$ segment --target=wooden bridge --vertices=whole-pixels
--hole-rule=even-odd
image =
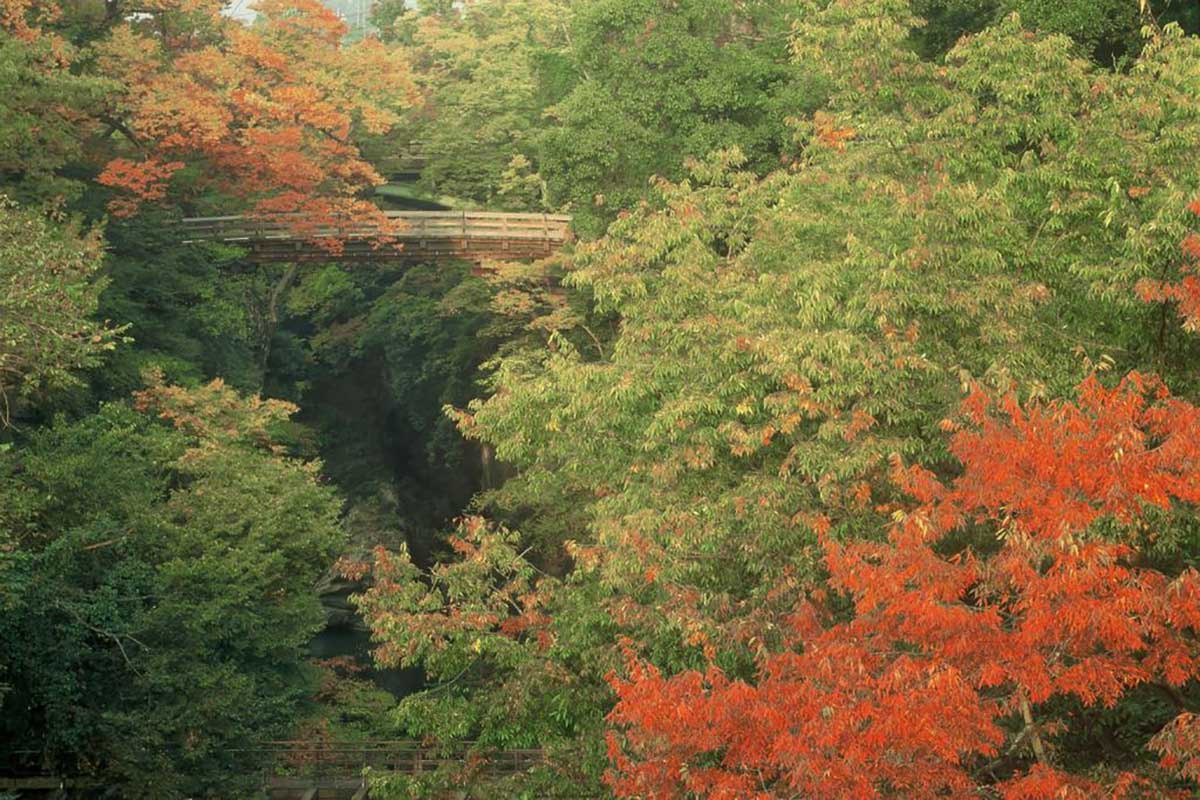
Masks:
[[[487,749],[468,741],[452,747],[429,747],[413,741],[366,741],[353,744],[312,743],[301,741],[278,741],[235,752],[256,754],[267,766],[261,775],[246,779],[245,783],[257,783],[271,800],[367,800],[370,788],[363,772],[369,768],[374,774],[399,774],[413,776],[433,773],[444,767],[458,770],[480,781],[516,776],[544,762],[544,753],[539,749]],[[106,784],[94,778],[69,778],[46,776],[0,779],[0,790],[22,790],[30,796],[63,797],[75,791],[101,791]]]
[[[378,172],[387,179],[394,181],[402,181],[416,179],[425,166],[431,153],[428,145],[423,142],[412,141],[404,144],[382,156],[371,158],[369,154],[365,154],[374,164]]]
[[[386,211],[386,222],[309,223],[303,216],[267,219],[244,216],[199,217],[185,218],[181,224],[183,242],[221,242],[247,247],[252,260],[260,262],[362,261],[416,261],[449,258],[479,261],[485,259],[515,260],[547,257],[569,240],[571,216],[560,215],[468,211]],[[340,252],[328,246],[335,241]]]
[[[431,157],[445,154],[442,149],[425,141],[418,140],[367,142],[359,149],[362,159],[372,164],[380,175],[389,180],[402,182],[417,179]]]
[[[335,798],[363,799],[369,796],[364,771],[369,768],[373,773],[399,774],[417,776],[435,772],[444,767],[460,770],[482,780],[508,777],[522,773],[543,762],[543,752],[538,749],[489,750],[468,742],[452,748],[436,748],[409,741],[371,741],[348,745],[311,744],[303,742],[275,742],[264,748],[272,765],[262,783],[272,800]]]

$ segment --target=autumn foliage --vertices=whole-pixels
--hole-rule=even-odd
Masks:
[[[379,209],[355,195],[383,180],[360,155],[355,134],[380,135],[394,126],[417,99],[403,55],[371,38],[350,46],[344,43],[345,24],[317,0],[266,0],[255,5],[260,18],[252,27],[219,16],[216,4],[187,3],[156,12],[169,33],[147,28],[144,21],[132,20],[116,27],[97,49],[98,64],[127,88],[114,113],[133,148],[110,161],[98,180],[120,192],[110,207],[115,215],[131,215],[142,202],[161,200],[181,173],[191,173],[182,183],[192,194],[214,190],[249,206],[253,213],[313,228],[352,219],[382,221]],[[186,13],[187,25],[175,31],[166,25]]]
[[[510,647],[514,641],[529,634],[543,646],[547,645],[546,616],[538,609],[543,600],[535,572],[514,547],[516,535],[479,517],[464,517],[458,521],[458,532],[448,540],[456,559],[438,565],[423,577],[405,550],[395,554],[377,547],[370,563],[346,561],[340,565],[343,574],[358,579],[369,572],[374,578],[370,591],[358,598],[358,604],[379,642],[374,656],[378,663],[392,667],[411,665],[425,659],[436,665],[438,659],[453,659],[462,648],[477,656]]]
[[[18,39],[28,42],[36,40],[44,36],[55,39],[59,38],[43,30],[42,25],[55,21],[59,14],[58,5],[51,3],[39,3],[32,0],[3,0],[0,4],[0,28]]]
[[[1148,302],[1168,302],[1176,304],[1185,329],[1194,332],[1200,332],[1200,232],[1192,231],[1185,236],[1180,245],[1181,275],[1177,281],[1147,279],[1140,282],[1138,286],[1139,295]],[[1196,217],[1200,217],[1200,198],[1188,204],[1188,211]]]
[[[331,750],[378,737],[414,740],[463,760],[417,774],[373,774],[373,798],[434,796],[432,777],[465,796],[711,800],[1176,798],[1200,785],[1200,256],[1200,9],[1162,0],[382,0],[350,27],[323,0],[258,0],[238,19],[224,0],[0,0],[0,719],[0,740],[33,751],[22,771],[97,781],[128,798],[249,797],[263,772],[261,738],[303,737]],[[574,235],[553,257],[536,263],[412,263],[346,270],[337,257],[347,234],[387,229],[382,204],[569,212]],[[174,219],[231,214],[326,245],[328,262],[250,266],[237,246],[191,244]],[[312,634],[356,619],[370,628],[374,664],[415,676],[397,699],[341,661],[320,680],[300,662]],[[536,748],[537,765],[489,783],[476,767],[483,751]],[[1094,26],[1123,5],[1120,42]]]
[[[1192,569],[1172,576],[1143,565],[1137,542],[1152,538],[1159,515],[1200,503],[1200,409],[1174,397],[1155,379],[1132,374],[1110,389],[1093,377],[1079,387],[1077,402],[1030,403],[973,392],[952,426],[951,450],[963,467],[948,481],[923,468],[895,465],[894,480],[916,503],[893,523],[886,542],[841,542],[821,533],[829,587],[811,590],[790,619],[790,649],[763,657],[755,683],[730,678],[717,668],[665,677],[653,667],[631,658],[628,677],[611,681],[620,698],[610,717],[621,732],[610,736],[611,786],[622,797],[680,798],[690,791],[710,798],[825,797],[976,797],[981,784],[999,781],[1004,798],[1082,797],[1143,790],[1130,775],[1107,786],[1053,769],[1049,739],[1059,724],[1044,708],[1053,699],[1072,698],[1085,706],[1114,706],[1133,687],[1150,683],[1177,688],[1200,674],[1200,576]],[[1157,740],[1167,766],[1194,773],[1195,716],[1183,714]],[[850,619],[837,612],[843,595],[854,604]]]

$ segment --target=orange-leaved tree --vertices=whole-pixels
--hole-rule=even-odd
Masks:
[[[234,198],[258,216],[288,219],[299,229],[314,233],[333,222],[360,220],[384,222],[378,208],[358,196],[383,180],[360,155],[357,137],[386,133],[418,99],[403,54],[373,39],[346,44],[344,22],[316,0],[264,0],[254,6],[259,18],[250,25],[219,15],[219,3],[196,0],[173,0],[156,4],[150,12],[117,25],[95,49],[100,70],[119,78],[126,89],[112,115],[131,146],[108,163],[99,180],[121,192],[110,208],[117,215],[133,214],[142,202],[162,200],[173,187],[187,188],[194,196],[206,192]]]
[[[1160,381],[1133,373],[1111,389],[1093,377],[1081,384],[1077,402],[1021,403],[975,391],[964,403],[959,418],[945,423],[962,472],[947,482],[923,468],[894,464],[894,480],[915,502],[897,513],[886,542],[839,542],[821,533],[829,585],[811,590],[790,620],[790,648],[761,658],[754,685],[712,669],[667,677],[632,658],[629,678],[611,680],[620,698],[612,714],[610,783],[619,796],[666,798],[695,793],[709,798],[828,797],[978,797],[981,785],[994,785],[1003,797],[1167,796],[1170,781],[1152,774],[1073,775],[1056,761],[1052,738],[1063,722],[1054,718],[1055,703],[1068,700],[1086,707],[1116,705],[1134,686],[1158,685],[1170,696],[1200,673],[1200,573],[1164,574],[1142,561],[1144,547],[1171,511],[1200,506],[1200,408],[1170,395]],[[1180,707],[1179,714],[1151,743],[1168,767],[1195,778],[1198,718]]]
[[[1200,332],[1200,232],[1192,231],[1185,236],[1180,245],[1181,262],[1177,281],[1148,279],[1139,282],[1137,287],[1139,295],[1148,302],[1172,302],[1176,304],[1185,329],[1194,332]],[[1200,217],[1200,197],[1188,204],[1187,209],[1194,215]]]

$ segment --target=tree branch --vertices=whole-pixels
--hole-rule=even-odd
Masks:
[[[111,129],[106,133],[106,137],[111,135],[114,132],[119,132],[131,143],[140,150],[144,152],[146,148],[142,143],[137,136],[125,123],[106,114],[102,114],[97,118],[102,122],[108,125]]]
[[[60,602],[54,605],[67,613],[88,630],[112,640],[117,646],[125,662],[131,671],[138,675],[142,674],[132,662],[122,642],[122,638],[127,639],[147,650],[151,649],[131,634],[118,634],[90,623],[77,611],[68,605]]]
[[[1028,732],[1032,749],[1038,762],[1043,765],[1047,763],[1047,759],[1045,749],[1033,717],[1030,704],[1023,691],[1019,691],[1019,707],[1026,727],[1023,733]]]

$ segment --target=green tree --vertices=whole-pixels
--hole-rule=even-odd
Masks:
[[[1141,46],[1139,11],[1136,3],[1123,0],[1102,0],[1098,2],[1056,2],[1052,0],[1010,0],[1003,5],[1004,10],[1017,12],[1030,29],[1048,33],[1068,34],[1101,64],[1111,65],[1114,58],[1126,55],[1136,55]]]
[[[1015,12],[1019,14],[1027,28],[1044,33],[1059,33],[1071,37],[1080,49],[1104,68],[1120,67],[1136,57],[1144,45],[1141,30],[1144,23],[1178,24],[1189,34],[1200,32],[1200,9],[1195,4],[1168,0],[1127,1],[1122,0],[947,0],[914,0],[913,9],[927,23],[914,31],[914,40],[919,51],[926,57],[935,58],[944,55],[963,36],[973,34]]]
[[[380,775],[371,792],[385,798],[421,797],[471,783],[470,797],[531,796],[550,798],[603,797],[604,749],[598,734],[610,693],[602,677],[618,665],[606,651],[612,631],[597,603],[597,594],[580,586],[568,587],[534,567],[519,549],[519,535],[477,517],[465,517],[449,539],[454,555],[425,572],[415,565],[405,549],[393,554],[377,548],[371,568],[376,579],[370,590],[356,600],[376,635],[376,660],[385,665],[421,665],[433,685],[400,701],[391,719],[410,737],[437,742],[461,753],[463,742],[483,750],[542,747],[547,761],[525,777],[487,781],[472,775],[472,764],[450,764],[431,776]]]
[[[239,785],[259,764],[253,748],[260,739],[286,735],[312,689],[314,676],[303,660],[303,646],[324,619],[312,585],[337,555],[342,539],[337,520],[340,505],[332,489],[319,483],[316,465],[285,457],[270,432],[294,409],[277,402],[242,398],[218,382],[192,391],[155,383],[137,397],[137,409],[115,403],[76,423],[60,422],[32,434],[22,448],[0,455],[0,528],[7,540],[0,633],[10,691],[4,698],[3,741],[37,751],[42,766],[62,773],[92,775],[121,786],[122,797],[228,796],[251,789]]]
[[[897,457],[942,473],[954,470],[941,430],[970,384],[1021,390],[1023,398],[1065,397],[1092,370],[1154,368],[1186,394],[1194,394],[1196,345],[1177,327],[1174,307],[1146,305],[1135,289],[1145,279],[1175,280],[1190,267],[1179,245],[1194,224],[1186,206],[1200,191],[1194,164],[1200,152],[1196,42],[1175,29],[1160,30],[1133,69],[1117,74],[1096,66],[1066,36],[1028,33],[1015,15],[961,43],[936,64],[912,52],[913,9],[901,0],[805,4],[789,46],[799,71],[795,89],[815,107],[790,125],[797,162],[760,177],[737,149],[692,162],[685,181],[656,181],[656,198],[619,216],[603,238],[569,253],[566,281],[591,293],[597,314],[618,318],[613,339],[587,349],[565,325],[544,347],[525,348],[502,358],[487,397],[458,416],[464,433],[493,445],[518,476],[483,501],[523,530],[529,559],[563,577],[563,593],[543,607],[551,637],[580,642],[576,603],[586,596],[602,610],[588,621],[588,664],[611,663],[621,640],[668,675],[714,665],[733,678],[753,679],[755,662],[786,647],[781,635],[805,592],[828,596],[817,531],[836,541],[878,541],[898,501],[889,474]],[[485,707],[505,694],[511,672],[500,670],[473,695]],[[563,654],[568,675],[585,682],[592,673]],[[584,727],[581,736],[600,740],[600,726]]]
[[[79,382],[78,371],[95,365],[120,341],[122,328],[92,320],[106,282],[99,277],[103,256],[98,231],[82,231],[76,223],[57,224],[39,211],[22,209],[0,194],[0,428],[6,427],[17,405]]]
[[[580,81],[562,101],[546,112],[555,124],[546,130],[540,142],[539,169],[556,204],[567,204],[576,216],[576,227],[585,234],[598,234],[617,212],[642,200],[650,175],[680,177],[683,160],[738,145],[755,169],[765,171],[776,165],[789,140],[784,118],[808,107],[803,95],[796,92],[795,77],[799,68],[788,59],[788,33],[802,6],[792,2],[726,2],[722,0],[589,0],[572,4],[569,56]]]
[[[0,107],[0,189],[23,202],[41,201],[54,202],[75,197],[84,185],[78,176],[69,178],[63,169],[83,161],[86,142],[103,134],[101,119],[107,98],[120,87],[117,82],[71,66],[78,57],[78,48],[55,28],[71,19],[48,25],[45,17],[38,19],[36,11],[45,11],[41,4],[18,2],[5,6],[0,23],[0,93],[6,100]]]
[[[408,148],[423,161],[419,181],[429,192],[503,208],[543,209],[549,201],[537,170],[537,138],[546,126],[543,114],[546,108],[561,98],[575,78],[565,54],[573,5],[559,0],[522,0],[508,3],[492,0],[448,8],[424,6],[424,12],[395,13],[402,3],[379,3],[374,12],[385,33],[405,43],[426,103],[394,137],[371,145],[378,161],[386,166],[389,157]]]
[[[269,267],[248,269],[240,249],[213,245],[180,245],[173,224],[175,216],[152,208],[135,218],[109,222],[105,232],[108,243],[107,285],[98,302],[101,315],[124,322],[132,345],[121,349],[92,378],[98,394],[103,399],[121,399],[141,386],[141,374],[147,367],[161,368],[173,382],[194,383],[220,376],[239,390],[252,391],[262,386],[264,358],[268,356],[274,331],[270,321],[270,291],[278,278]]]

